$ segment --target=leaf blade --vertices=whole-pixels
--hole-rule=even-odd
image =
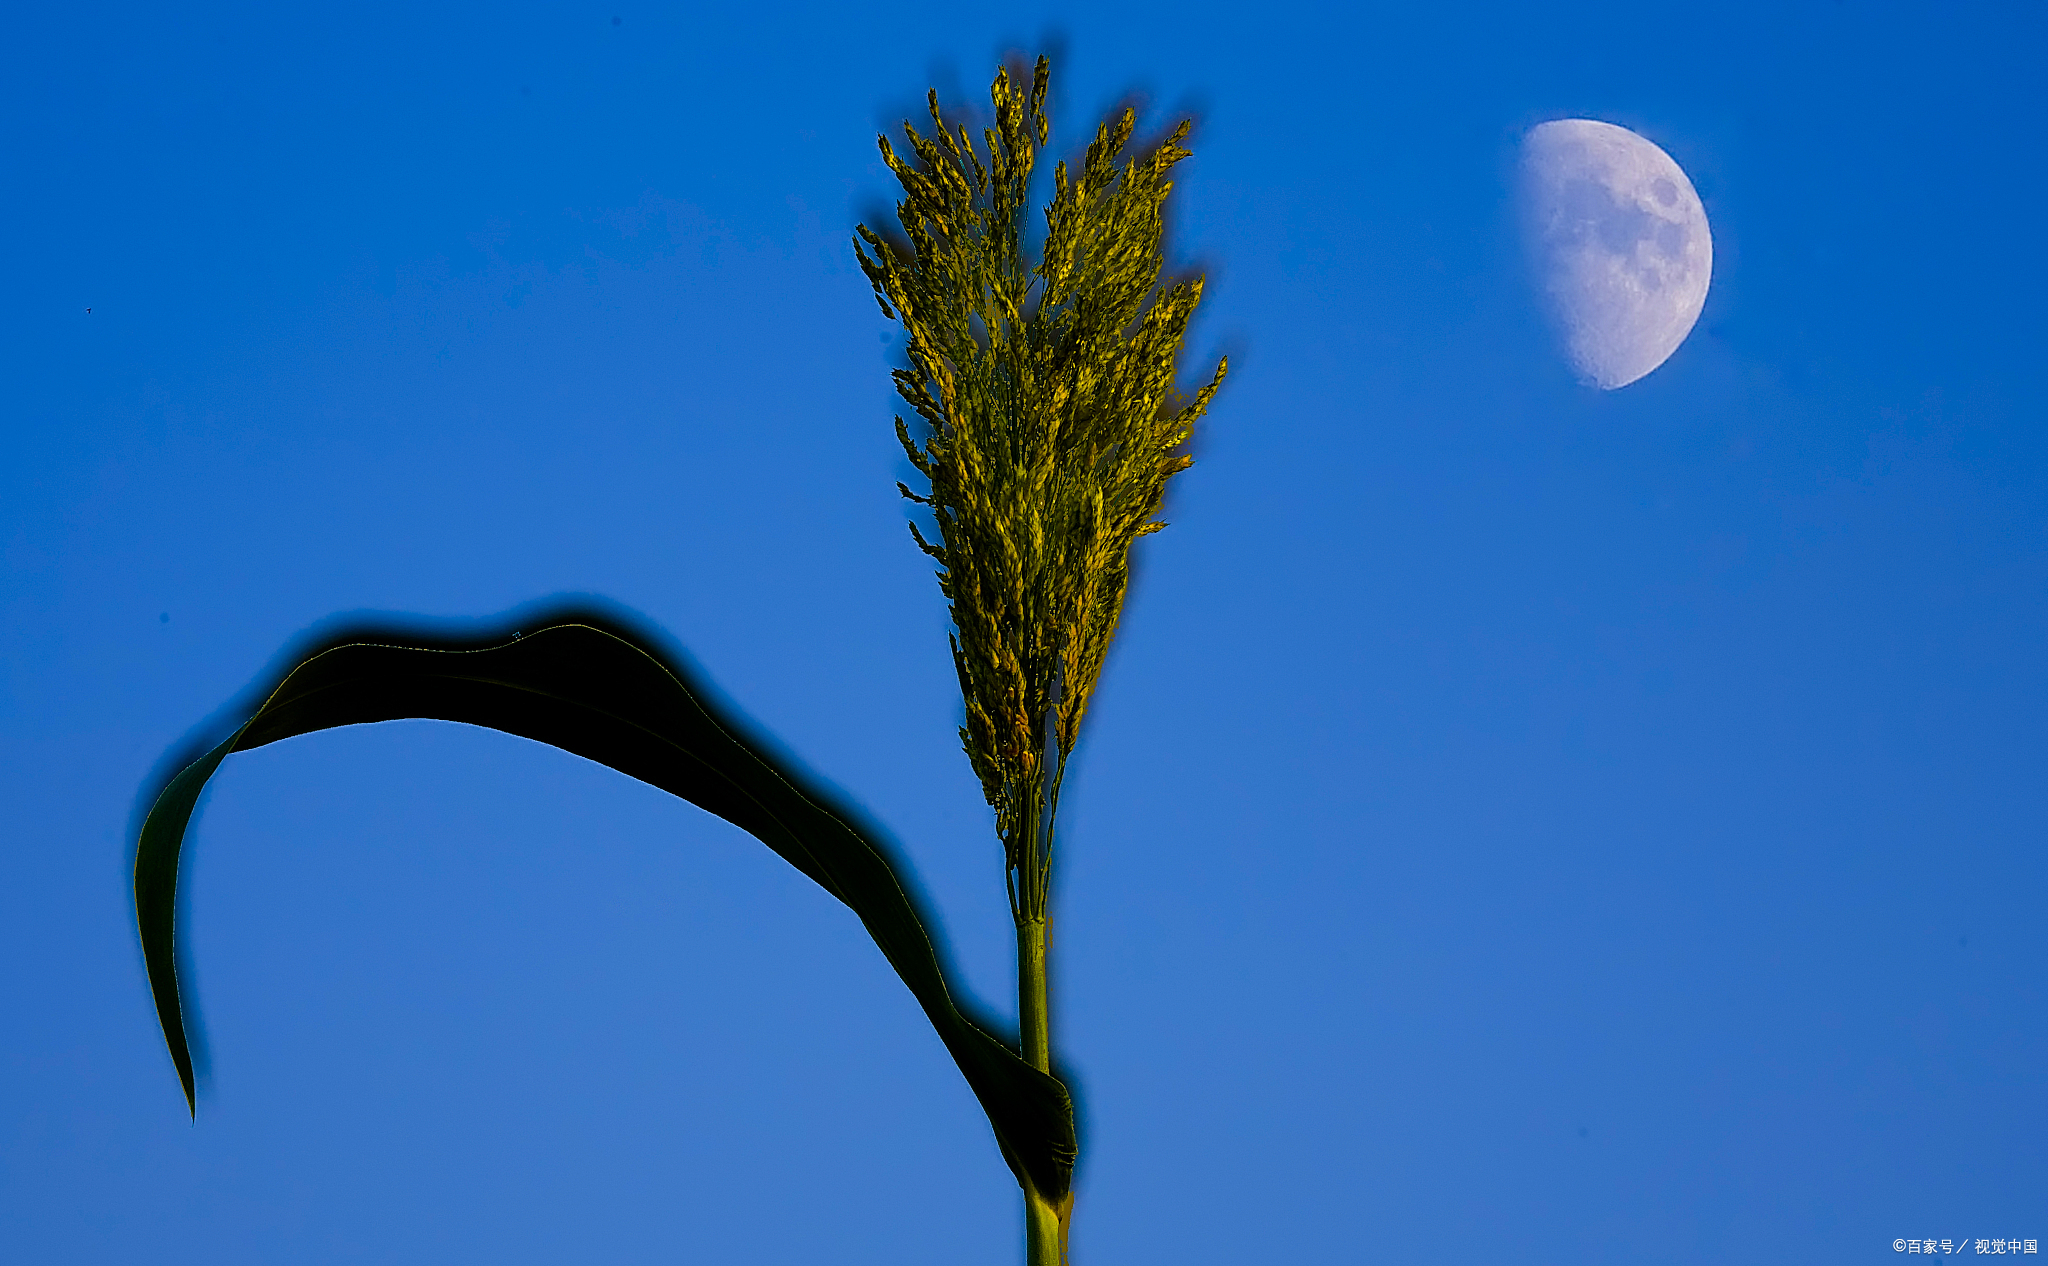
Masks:
[[[478,725],[549,744],[663,789],[732,823],[757,838],[853,911],[922,1008],[977,1097],[1019,1182],[1059,1199],[1069,1190],[1076,1147],[1071,1097],[1056,1079],[1037,1071],[960,1012],[923,922],[882,849],[799,770],[750,742],[675,670],[635,643],[591,625],[563,623],[507,643],[464,649],[350,642],[319,649],[291,671],[239,731],[170,779],[145,819],[137,849],[135,890],[138,926],[158,1014],[189,1105],[197,1109],[176,961],[176,887],[183,837],[201,791],[226,756],[318,730],[399,719],[435,719]]]

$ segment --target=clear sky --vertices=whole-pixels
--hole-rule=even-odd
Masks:
[[[1012,945],[996,843],[964,756],[941,601],[894,490],[890,340],[848,242],[892,195],[873,137],[936,86],[969,105],[1006,51],[1054,50],[1054,148],[1069,153],[1119,99],[1201,118],[1175,197],[1177,261],[1211,276],[1189,376],[1227,350],[1234,365],[1140,571],[1064,802],[1054,1037],[1084,1106],[1075,1262],[1717,1263],[1894,1261],[1894,1238],[2048,1238],[2048,863],[2043,854],[2048,544],[2040,9],[2019,4],[1423,5],[662,6],[607,5],[25,6],[0,44],[0,225],[11,259],[0,317],[0,794],[9,806],[0,901],[0,1257],[19,1262],[1015,1262],[1017,1192],[961,1079],[851,915],[748,837],[646,786],[520,739],[424,721],[310,736],[230,759],[202,807],[188,851],[189,939],[212,1060],[193,1125],[152,1016],[129,906],[130,829],[159,762],[311,630],[365,614],[486,622],[548,597],[588,594],[665,631],[737,705],[892,830],[917,871],[966,989],[1008,1015]],[[1662,369],[1614,394],[1581,388],[1547,341],[1518,258],[1508,190],[1519,136],[1559,116],[1615,121],[1654,139],[1690,173],[1714,226],[1716,275],[1698,328]]]

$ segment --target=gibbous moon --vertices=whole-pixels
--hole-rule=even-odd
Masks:
[[[1524,240],[1540,287],[1571,364],[1585,382],[1609,391],[1626,385],[1657,369],[1687,337],[1701,312],[1712,270],[1712,244],[1703,205],[1683,170],[1659,147],[1625,128],[1584,118],[1541,123],[1525,137],[1520,176]]]

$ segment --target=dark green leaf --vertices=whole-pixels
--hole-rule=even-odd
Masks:
[[[173,949],[179,857],[185,829],[202,788],[228,754],[337,726],[403,719],[438,719],[488,727],[558,747],[670,792],[746,830],[853,910],[923,1009],[988,1115],[999,1144],[1018,1179],[1058,1202],[1068,1191],[1076,1147],[1072,1103],[1065,1089],[966,1018],[955,1005],[928,933],[884,853],[797,770],[748,742],[672,669],[627,639],[586,625],[565,623],[508,643],[466,650],[352,643],[322,649],[295,667],[240,730],[168,781],[143,824],[136,861],[135,898],[146,963],[159,1017],[190,1106],[197,1106]]]

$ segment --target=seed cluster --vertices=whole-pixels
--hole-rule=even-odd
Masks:
[[[1100,126],[1075,178],[1058,163],[1040,264],[1028,268],[1023,255],[1028,186],[1037,152],[1047,141],[1048,62],[1040,58],[1028,93],[1003,70],[991,86],[994,120],[979,153],[964,126],[949,129],[931,93],[931,136],[903,124],[913,158],[902,157],[881,137],[880,153],[905,190],[897,211],[905,241],[893,244],[863,225],[855,249],[885,315],[902,322],[910,367],[894,371],[896,390],[925,423],[918,439],[899,416],[896,435],[929,489],[902,494],[932,510],[938,543],[911,527],[919,546],[940,563],[940,588],[951,604],[953,654],[966,706],[962,742],[996,816],[1018,920],[1043,920],[1052,828],[1061,777],[1119,618],[1135,539],[1166,525],[1157,519],[1168,480],[1190,464],[1186,442],[1225,374],[1227,361],[1189,398],[1174,387],[1185,331],[1203,290],[1200,277],[1161,284],[1163,205],[1190,126],[1184,122],[1154,149],[1126,158],[1137,120],[1130,109]]]

